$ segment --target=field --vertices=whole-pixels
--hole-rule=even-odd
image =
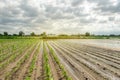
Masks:
[[[72,40],[66,39],[51,40],[33,39],[1,39],[0,42],[0,80],[120,80],[120,40],[91,40],[85,39],[87,40],[81,39],[70,39]]]

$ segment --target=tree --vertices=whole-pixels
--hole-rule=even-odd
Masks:
[[[117,35],[113,34],[110,34],[109,36],[113,36],[112,37]]]
[[[46,32],[43,32],[43,36],[46,36]]]
[[[4,32],[4,36],[8,36],[8,32]]]
[[[17,34],[13,34],[13,36],[17,36]]]
[[[46,33],[47,32],[44,32],[40,35],[44,37],[47,36]]]
[[[90,36],[90,34],[91,33],[87,32],[86,31],[85,36]]]
[[[35,36],[35,33],[33,32],[29,34],[32,36]]]
[[[0,35],[1,36],[2,36],[1,32]]]
[[[22,31],[20,31],[19,34],[19,36],[22,36],[26,34]]]

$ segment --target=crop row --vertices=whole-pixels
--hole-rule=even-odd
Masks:
[[[0,69],[1,69],[5,68],[8,64],[16,60],[16,58],[23,54],[26,49],[34,43],[29,44],[31,45],[24,44],[23,47],[24,48],[19,48],[19,50],[15,53],[10,55],[6,60],[6,61],[1,63],[0,65]],[[4,58],[1,57],[1,61],[3,59],[4,61]],[[6,56],[5,54],[4,56]]]
[[[16,65],[13,69],[12,67],[12,70],[6,74],[5,80],[11,80],[14,79],[12,78],[16,76],[13,76],[19,69],[20,71],[20,69],[25,62],[28,61],[32,51],[33,51],[35,46],[32,46],[32,49],[31,49],[25,53],[24,52],[25,56],[24,57],[20,59],[20,60]]]
[[[46,52],[45,44],[43,44],[43,64],[44,76],[44,80],[53,80],[51,69],[49,63],[48,59],[49,61],[47,50]]]
[[[47,44],[50,51],[54,59],[54,60],[57,64],[61,70],[62,72],[63,77],[64,75],[65,80],[72,80],[68,75],[66,72],[65,68],[64,67],[60,62],[60,61],[54,51],[50,46],[51,45]]]
[[[28,69],[26,74],[27,74],[24,79],[25,80],[32,80],[31,77],[34,70],[36,66],[35,65],[35,64],[37,60],[38,55],[40,50],[39,49],[40,45],[39,45],[35,53],[34,54],[33,58]]]
[[[93,50],[88,49],[90,50],[88,51],[83,48],[79,49],[81,50],[78,49],[76,50],[72,48],[73,51],[80,52],[83,54],[87,54],[85,55],[90,57],[88,58],[92,57],[92,59],[96,59],[96,61],[98,61],[104,64],[104,68],[106,64],[110,66],[107,66],[106,68],[113,69],[114,74],[116,72],[119,71],[114,69],[120,69],[120,64],[119,66],[120,63],[119,62],[120,60],[116,58],[115,59],[111,58],[107,55],[107,56],[104,55],[108,53],[104,52],[101,51],[100,53],[99,51],[94,52],[94,47]],[[76,46],[75,46],[73,47],[80,48]],[[69,46],[66,47],[71,48]],[[103,66],[102,64],[101,66]],[[88,46],[88,48],[89,48],[89,47]],[[98,48],[98,50],[99,50],[99,49]],[[109,53],[110,53],[110,52],[109,51]],[[92,54],[92,55],[91,56],[91,54]],[[111,57],[112,57],[112,56],[111,55]],[[118,60],[115,60],[116,59]],[[100,64],[99,63],[99,65],[100,65]],[[112,68],[110,68],[110,67],[111,67]],[[115,71],[115,72],[114,72],[114,71]]]
[[[115,61],[115,59],[118,59],[114,57],[115,59],[113,60],[113,57],[112,56],[110,57],[110,55],[106,55],[107,53],[106,52],[102,52],[103,51],[99,52],[99,48],[98,48],[98,51],[94,51],[94,47],[93,50],[92,49],[89,49],[89,47],[86,48],[86,46],[85,45],[81,45],[80,44],[79,45],[77,44],[75,45],[75,44],[69,43],[67,42],[66,43],[64,42],[64,43],[58,42],[56,41],[57,43],[56,43],[57,48],[59,48],[61,51],[64,51],[65,54],[69,55],[72,60],[72,62],[75,59],[76,61],[75,62],[77,63],[78,60],[80,64],[80,62],[82,63],[94,71],[97,72],[96,74],[104,76],[105,78],[108,78],[108,79],[119,79],[119,69],[118,68],[120,68],[119,66],[120,66],[118,61],[120,61],[118,60],[118,61]],[[107,71],[109,74],[106,74]],[[107,59],[109,59],[108,61]],[[118,62],[117,64],[116,62]],[[70,46],[70,45],[72,45]],[[70,53],[68,54],[68,53]],[[108,62],[106,63],[106,62]],[[110,64],[112,64],[110,65]],[[113,65],[113,64],[115,64]],[[53,42],[54,43],[54,42]],[[91,48],[91,47],[90,47]],[[74,53],[74,54],[73,54]],[[115,61],[115,62],[114,61]],[[73,63],[72,63],[73,64]]]

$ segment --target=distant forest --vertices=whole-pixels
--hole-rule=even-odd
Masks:
[[[33,32],[32,32],[28,35],[29,34],[26,35],[23,31],[19,31],[19,33],[17,34],[9,34],[8,32],[4,32],[1,34],[0,32],[0,39],[17,39],[24,38],[22,39],[27,38],[28,39],[32,38],[47,39],[106,39],[115,38],[119,38],[120,40],[120,35],[111,34],[109,35],[99,35],[91,34],[88,32],[87,32],[84,34],[68,34],[70,35],[66,34],[57,34],[59,35],[53,34],[46,34],[46,32],[40,33],[42,34],[36,34]]]

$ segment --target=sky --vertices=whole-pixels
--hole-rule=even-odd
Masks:
[[[58,34],[64,33],[65,34],[76,34],[80,33],[82,34],[86,32],[90,32],[92,34],[120,34],[120,0],[0,0],[0,33],[2,33],[5,31],[6,31],[11,34],[16,33],[20,32],[18,31],[23,31],[27,34],[31,33],[29,32],[34,32],[37,34],[39,34],[43,32]]]

